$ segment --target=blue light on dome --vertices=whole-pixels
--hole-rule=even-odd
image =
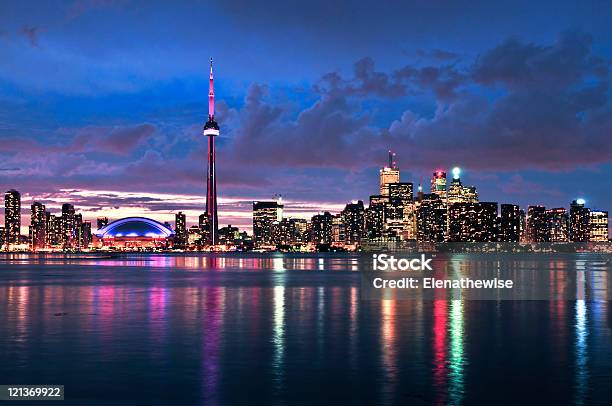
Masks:
[[[96,235],[100,238],[126,237],[168,238],[175,234],[173,230],[154,220],[142,217],[129,217],[114,221],[106,226],[97,230]]]

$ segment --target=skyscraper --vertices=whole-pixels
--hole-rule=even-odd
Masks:
[[[81,225],[81,248],[89,248],[92,242],[91,223],[91,221],[83,221]]]
[[[316,244],[332,244],[332,226],[333,216],[328,212],[324,212],[324,213],[313,216],[311,221],[312,225],[311,231],[312,233],[312,242]]]
[[[448,191],[448,205],[451,205],[455,203],[478,203],[478,195],[474,186],[463,186],[460,177],[461,170],[457,167],[452,169],[453,178],[449,186]]]
[[[42,203],[38,202],[34,202],[31,206],[31,235],[30,244],[33,250],[44,248],[46,244],[46,212],[45,207]]]
[[[549,228],[547,222],[546,210],[544,206],[538,205],[529,205],[527,212],[527,240],[530,242],[544,242],[549,241]]]
[[[389,151],[389,158],[388,165],[380,169],[380,195],[385,196],[389,196],[389,184],[394,183],[400,182],[400,172],[395,161],[395,154],[391,151]]]
[[[447,240],[448,230],[448,217],[446,201],[441,198],[439,194],[423,194],[419,191],[419,202],[416,211],[416,227],[417,241],[422,242],[443,242]]]
[[[283,206],[281,202],[277,201],[255,201],[253,204],[253,231],[254,241],[257,246],[274,245],[274,237],[273,233],[274,229],[274,222],[282,222],[282,212]]]
[[[445,203],[446,203],[447,194],[446,183],[447,185],[446,174],[444,171],[439,170],[434,172],[432,177],[431,184],[431,193],[440,196]]]
[[[182,249],[187,246],[188,238],[186,223],[186,216],[183,212],[178,212],[175,216],[175,229],[174,244],[173,242],[174,247]]]
[[[386,199],[381,199],[381,196],[373,195],[370,199],[369,207],[365,211],[365,235],[370,241],[381,240],[383,236],[386,216],[388,209],[389,211],[388,204]]]
[[[597,242],[607,242],[609,237],[608,232],[608,212],[600,210],[592,210],[590,213],[590,225],[589,223],[590,235],[589,240]]]
[[[588,242],[590,235],[590,231],[589,227],[590,219],[590,209],[585,207],[585,201],[582,199],[577,199],[572,202],[570,206],[570,241],[575,242]]]
[[[554,208],[546,210],[546,218],[548,230],[548,241],[553,242],[567,242],[569,239],[569,220],[566,208]]]
[[[210,64],[209,91],[209,109],[208,120],[205,125],[202,134],[208,137],[208,156],[207,179],[207,187],[206,214],[208,218],[208,225],[209,229],[208,238],[208,243],[215,246],[218,242],[218,228],[217,205],[216,174],[215,149],[215,137],[219,135],[219,127],[214,118],[214,84],[212,59],[211,57]]]
[[[501,220],[500,240],[504,242],[519,242],[521,233],[521,211],[519,205],[509,204],[502,204],[500,209],[501,213]]]
[[[345,229],[345,242],[348,244],[359,244],[365,232],[365,208],[362,200],[347,204],[341,214]]]
[[[61,220],[62,228],[62,243],[65,248],[70,248],[74,245],[76,237],[75,216],[75,210],[73,205],[68,203],[62,204],[62,216]]]
[[[21,210],[21,196],[19,192],[13,189],[11,189],[5,193],[5,242],[7,247],[12,244],[20,244]]]

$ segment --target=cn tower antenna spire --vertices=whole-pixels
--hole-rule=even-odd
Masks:
[[[211,56],[210,61],[210,67],[209,88],[209,120],[213,121],[214,119],[214,86],[213,65],[213,59]]]

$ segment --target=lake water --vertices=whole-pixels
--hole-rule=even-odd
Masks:
[[[593,254],[542,254],[535,259],[496,260],[498,266],[578,270],[600,287],[596,297],[563,301],[361,300],[359,271],[368,268],[367,258],[346,254],[185,254],[177,255],[130,255],[118,258],[88,258],[39,257],[24,255],[1,256],[0,268],[0,384],[64,384],[67,404],[390,404],[612,404],[612,312],[607,269],[579,269],[585,261],[601,260]],[[481,267],[491,261],[482,256],[450,254],[437,259],[469,269]]]

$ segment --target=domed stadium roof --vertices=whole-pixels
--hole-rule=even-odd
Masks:
[[[136,237],[159,238],[165,238],[170,237],[175,234],[173,230],[159,222],[148,218],[140,217],[129,217],[117,220],[97,230],[96,234],[99,238],[122,237]]]

